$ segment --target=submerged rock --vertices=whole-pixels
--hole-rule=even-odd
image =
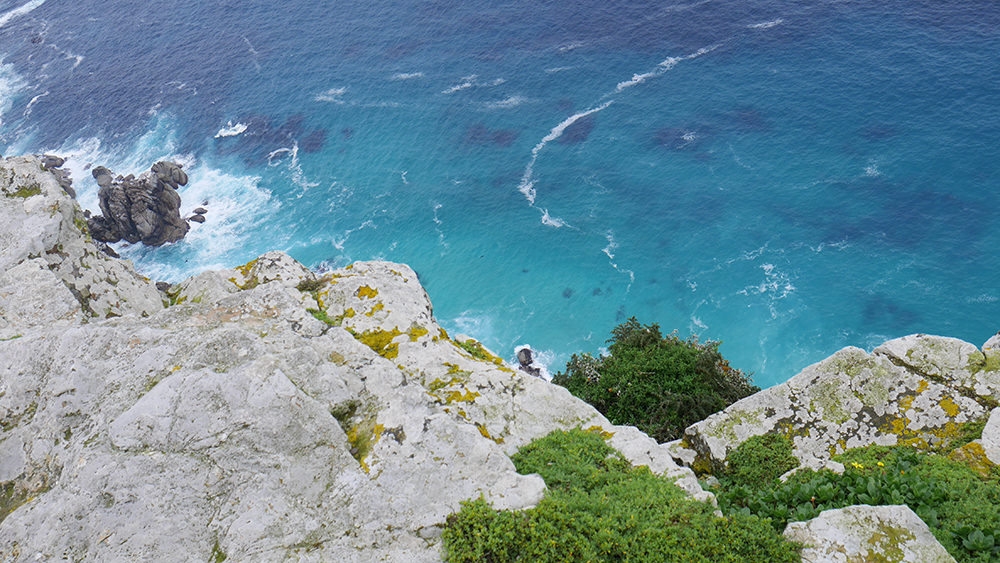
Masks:
[[[888,563],[954,563],[954,559],[937,540],[923,521],[906,505],[880,506],[856,505],[822,512],[818,517],[806,522],[793,522],[788,525],[784,533],[786,538],[807,545],[802,552],[802,563],[829,563],[859,561],[880,561]]]
[[[92,174],[100,187],[99,197],[102,214],[88,219],[91,234],[97,241],[113,243],[123,239],[131,243],[141,242],[152,247],[180,240],[187,234],[190,225],[180,217],[179,211],[181,200],[176,188],[187,184],[188,177],[179,164],[162,161],[154,164],[148,172],[135,179],[132,175],[115,178],[110,170],[100,166],[93,169]]]

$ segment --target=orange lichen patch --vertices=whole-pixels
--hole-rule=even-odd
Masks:
[[[961,408],[949,397],[944,397],[939,403],[942,408],[948,416],[954,418],[961,412]]]
[[[384,310],[384,305],[382,302],[377,302],[369,311],[364,314],[368,317],[372,317],[376,313]]]
[[[455,390],[448,392],[444,399],[446,404],[451,404],[457,402],[473,403],[476,398],[480,396],[479,392],[474,392],[464,389],[464,393],[459,390]]]
[[[378,290],[366,285],[363,285],[358,288],[355,294],[357,297],[370,299],[378,296]]]
[[[367,474],[370,469],[366,459],[374,446],[379,440],[384,432],[383,425],[376,423],[374,415],[361,421],[358,425],[351,428],[347,431],[347,437],[352,447],[351,452],[352,456],[358,461],[363,471]]]
[[[257,263],[259,259],[255,259],[241,266],[236,267],[235,270],[239,271],[243,276],[247,276],[253,268]]]
[[[443,340],[447,341],[451,339],[450,338],[446,331],[443,329],[439,329],[439,334],[431,339],[434,341]]]
[[[407,332],[409,335],[411,342],[416,342],[419,338],[428,334],[429,332],[427,329],[421,326],[414,323]]]
[[[348,329],[354,337],[380,355],[388,359],[393,359],[397,357],[399,352],[398,344],[394,343],[393,339],[403,333],[396,328],[390,331],[379,330],[373,331],[366,331],[360,334]]]
[[[503,438],[496,438],[492,437],[487,429],[484,424],[480,423],[475,423],[476,427],[479,431],[485,438],[489,439],[498,444],[503,444]]]

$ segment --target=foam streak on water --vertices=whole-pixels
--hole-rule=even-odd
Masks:
[[[46,2],[46,0],[31,0],[31,1],[21,6],[4,13],[0,15],[0,28],[4,27],[12,20],[27,14],[38,8]]]

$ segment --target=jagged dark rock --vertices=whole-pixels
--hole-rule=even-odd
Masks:
[[[519,369],[524,372],[537,377],[541,377],[542,375],[540,367],[534,365],[534,359],[532,351],[529,347],[523,347],[517,351],[516,355],[519,363]]]
[[[209,211],[203,207],[199,207],[194,210],[193,213],[197,215],[203,215]]]
[[[189,224],[180,217],[179,210],[181,199],[176,189],[188,183],[188,177],[179,164],[163,161],[154,164],[149,171],[136,178],[132,175],[115,177],[110,170],[102,166],[93,169],[92,174],[100,187],[99,197],[102,214],[89,219],[87,223],[94,240],[109,243],[117,242],[123,239],[131,243],[141,242],[150,246],[159,246],[165,243],[181,240],[188,232]]]
[[[203,223],[207,220],[206,219],[203,215],[199,214],[195,214],[188,219],[188,221],[193,221],[199,223]]]
[[[58,169],[65,163],[65,159],[52,155],[40,155],[42,169],[50,171],[55,177],[58,183],[69,196],[75,199],[76,195],[75,191],[72,187],[72,180],[68,171]]]

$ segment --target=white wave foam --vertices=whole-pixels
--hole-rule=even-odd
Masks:
[[[760,266],[764,273],[766,279],[754,286],[748,286],[737,293],[749,296],[752,295],[766,295],[768,299],[768,306],[772,320],[778,317],[776,302],[787,297],[797,289],[791,281],[790,277],[786,274],[777,270],[773,264],[769,263],[765,263]]]
[[[478,81],[478,74],[473,74],[461,78],[459,82],[445,89],[441,93],[446,95],[451,94],[474,87],[494,87],[506,83],[506,79],[502,78],[498,78],[485,82]]]
[[[680,62],[697,58],[716,49],[720,45],[716,44],[708,47],[702,48],[690,54],[679,57],[669,57],[660,62],[655,69],[644,73],[639,73],[633,74],[632,78],[618,83],[614,92],[615,94],[620,93],[624,90],[643,83],[647,80],[661,75],[670,70]]]
[[[881,172],[878,167],[877,162],[870,160],[864,171],[866,177],[876,177],[881,176]]]
[[[482,105],[489,109],[506,109],[515,107],[531,101],[527,98],[519,95],[513,95],[515,96],[510,96],[502,100],[491,102],[486,102]]]
[[[258,73],[260,73],[262,69],[261,65],[259,64],[258,57],[259,54],[247,37],[244,35],[242,37],[247,46],[249,52],[252,60]]]
[[[544,225],[553,227],[557,228],[561,228],[568,225],[564,220],[557,217],[552,217],[549,213],[547,209],[541,209],[542,216],[541,221]]]
[[[331,244],[339,251],[344,251],[344,246],[353,233],[370,228],[378,228],[372,219],[367,219],[358,226],[344,231],[340,237],[331,240]]]
[[[551,74],[554,73],[562,72],[574,69],[576,67],[570,66],[563,66],[559,67],[553,67],[545,69],[544,71]]]
[[[425,76],[423,72],[413,72],[411,73],[397,73],[393,75],[390,79],[395,81],[410,80],[424,77]]]
[[[298,147],[297,143],[293,143],[292,147],[280,148],[275,150],[268,154],[268,167],[276,167],[285,163],[286,157],[288,161],[286,167],[287,172],[292,183],[300,187],[301,191],[297,194],[296,198],[301,198],[312,188],[319,186],[319,183],[309,181],[302,169],[301,164],[298,158]]]
[[[577,49],[582,47],[586,44],[581,41],[574,41],[558,46],[557,49],[558,52],[563,53],[569,52]]]
[[[444,233],[441,227],[444,224],[438,215],[438,211],[443,207],[442,204],[436,202],[432,202],[433,208],[433,221],[435,224],[435,230],[438,235],[439,243],[444,249],[441,253],[442,256],[445,255],[450,248],[450,244],[446,241]]]
[[[12,64],[4,64],[3,59],[0,59],[0,127],[3,126],[3,117],[19,94],[26,87],[26,83],[16,72]]]
[[[26,106],[23,115],[26,117],[30,116],[34,105],[38,102],[38,100],[50,94],[49,90],[44,92],[44,93],[34,96],[29,102]]]
[[[533,168],[540,152],[550,142],[560,137],[565,130],[567,128],[580,119],[603,110],[610,106],[614,101],[607,101],[599,106],[580,112],[569,117],[551,129],[549,133],[533,148],[531,152],[532,156],[522,176],[518,189],[528,200],[530,205],[534,206],[536,195],[536,190],[534,189]]]
[[[715,44],[681,57],[670,57],[660,62],[654,70],[644,73],[634,73],[632,79],[617,83],[614,90],[604,95],[601,99],[605,101],[599,105],[570,116],[554,127],[550,131],[531,151],[531,157],[525,168],[518,186],[518,191],[527,199],[529,206],[534,207],[537,196],[533,174],[533,170],[540,153],[548,143],[559,138],[565,130],[580,119],[604,110],[614,103],[613,97],[624,90],[665,73],[670,70],[680,62],[695,59],[718,48],[722,44]],[[552,220],[547,211],[543,210],[542,222],[546,225],[560,227],[566,224],[562,222]]]
[[[479,75],[474,74],[462,78],[458,84],[451,86],[443,91],[442,90],[442,94],[450,94],[473,87],[478,76]]]
[[[227,121],[227,125],[219,130],[213,138],[219,138],[237,136],[246,131],[248,127],[246,124],[240,123],[233,124],[232,121]]]
[[[758,23],[752,24],[745,26],[750,29],[764,30],[772,28],[779,25],[783,23],[783,19],[779,18],[774,20]]]
[[[321,102],[329,102],[343,105],[345,103],[342,97],[347,91],[347,87],[340,87],[338,88],[332,88],[315,96],[313,100]]]
[[[631,287],[635,280],[635,274],[633,270],[621,268],[614,260],[619,245],[615,237],[613,230],[609,230],[604,234],[608,244],[602,249],[603,253],[608,256],[610,265],[618,272],[629,276],[629,283],[626,289],[626,292],[630,292]]]
[[[27,14],[44,4],[47,0],[31,0],[31,1],[21,6],[8,11],[0,16],[0,28],[4,27],[12,20],[16,18]]]

